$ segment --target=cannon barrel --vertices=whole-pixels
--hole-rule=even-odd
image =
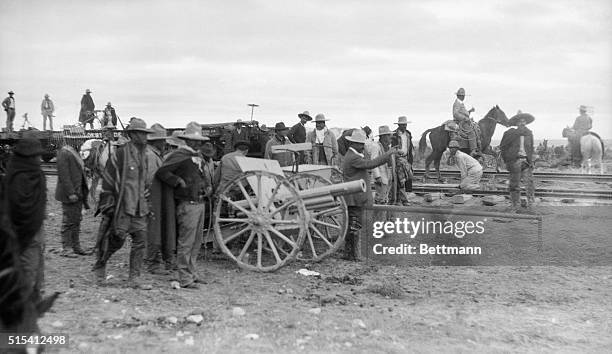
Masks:
[[[305,200],[312,198],[320,197],[328,195],[334,196],[341,196],[354,193],[366,192],[366,186],[364,180],[357,180],[355,181],[345,182],[331,185],[318,187],[306,190],[299,191],[298,193],[301,198]]]

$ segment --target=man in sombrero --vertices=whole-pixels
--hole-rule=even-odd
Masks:
[[[300,121],[290,128],[287,136],[292,143],[302,143],[306,142],[307,136],[305,124],[313,119],[310,115],[309,111],[305,111],[298,114]],[[302,164],[306,162],[306,155],[304,152],[300,152],[299,157],[299,163]]]
[[[525,113],[520,113],[509,119],[509,125],[518,127],[509,129],[504,134],[500,146],[502,159],[503,159],[510,174],[509,187],[510,197],[512,205],[511,212],[517,212],[520,205],[520,180],[522,178],[526,186],[528,211],[531,209],[535,200],[534,196],[533,165],[533,155],[534,149],[533,132],[525,126],[531,123],[536,119],[531,114]]]
[[[398,154],[396,160],[395,180],[396,186],[396,196],[393,196],[397,203],[409,204],[409,202],[406,193],[412,192],[412,186],[413,172],[412,167],[414,155],[413,156],[414,147],[411,138],[411,132],[407,128],[407,124],[410,123],[405,116],[400,116],[395,124],[399,127],[393,132],[391,139],[391,145],[398,147]]]
[[[476,156],[479,144],[478,141],[477,126],[469,115],[476,110],[473,107],[467,110],[464,103],[466,93],[464,88],[459,88],[456,94],[456,99],[453,104],[453,118],[458,125],[459,129],[459,134],[462,138],[466,136],[468,141],[471,156]]]

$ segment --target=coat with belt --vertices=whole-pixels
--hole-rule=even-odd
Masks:
[[[368,170],[384,164],[388,162],[390,155],[382,155],[373,159],[367,159],[360,154],[356,153],[353,149],[349,148],[344,158],[342,169],[345,182],[354,181],[362,179],[366,182],[366,191],[347,195],[345,196],[345,200],[348,206],[356,206],[363,207],[364,205],[372,203],[372,194],[370,190],[370,180]]]
[[[57,155],[57,174],[58,172],[57,185],[55,195],[55,199],[63,203],[71,203],[69,196],[75,194],[78,198],[86,204],[87,200],[88,188],[85,175],[84,165],[76,150],[69,146],[64,146],[59,151]]]
[[[338,144],[334,134],[330,129],[326,129],[324,135],[323,148],[328,165],[333,165],[338,164],[336,160],[338,153]],[[317,141],[316,136],[316,129],[307,134],[306,141],[311,143],[313,145],[312,150],[312,163],[317,164],[319,160],[319,155],[320,149],[316,145]]]

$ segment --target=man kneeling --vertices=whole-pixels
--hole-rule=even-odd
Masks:
[[[450,156],[449,160],[454,158],[456,166],[458,167],[461,173],[461,182],[459,186],[461,190],[476,190],[480,189],[480,180],[483,173],[483,169],[479,162],[471,156],[459,150],[460,144],[454,140],[449,143]]]

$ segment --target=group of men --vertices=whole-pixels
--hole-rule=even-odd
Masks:
[[[94,279],[100,286],[106,283],[106,266],[111,256],[122,247],[127,238],[132,238],[129,260],[128,287],[150,289],[150,285],[140,281],[144,263],[151,274],[170,275],[177,270],[180,286],[184,288],[198,288],[198,284],[205,281],[196,270],[196,261],[202,242],[202,232],[204,224],[206,199],[211,196],[214,187],[220,179],[212,160],[215,150],[208,137],[202,135],[202,128],[198,123],[190,122],[182,133],[167,136],[167,131],[159,123],[148,128],[142,119],[132,118],[125,130],[128,139],[122,141],[110,139],[107,143],[115,145],[102,172],[102,188],[96,213],[102,216],[95,246],[96,261],[93,267]],[[79,244],[79,237],[82,207],[86,205],[88,193],[83,163],[74,146],[66,144],[57,155],[58,181],[55,198],[62,203],[63,217],[62,234],[63,256],[71,257],[88,254]]]

